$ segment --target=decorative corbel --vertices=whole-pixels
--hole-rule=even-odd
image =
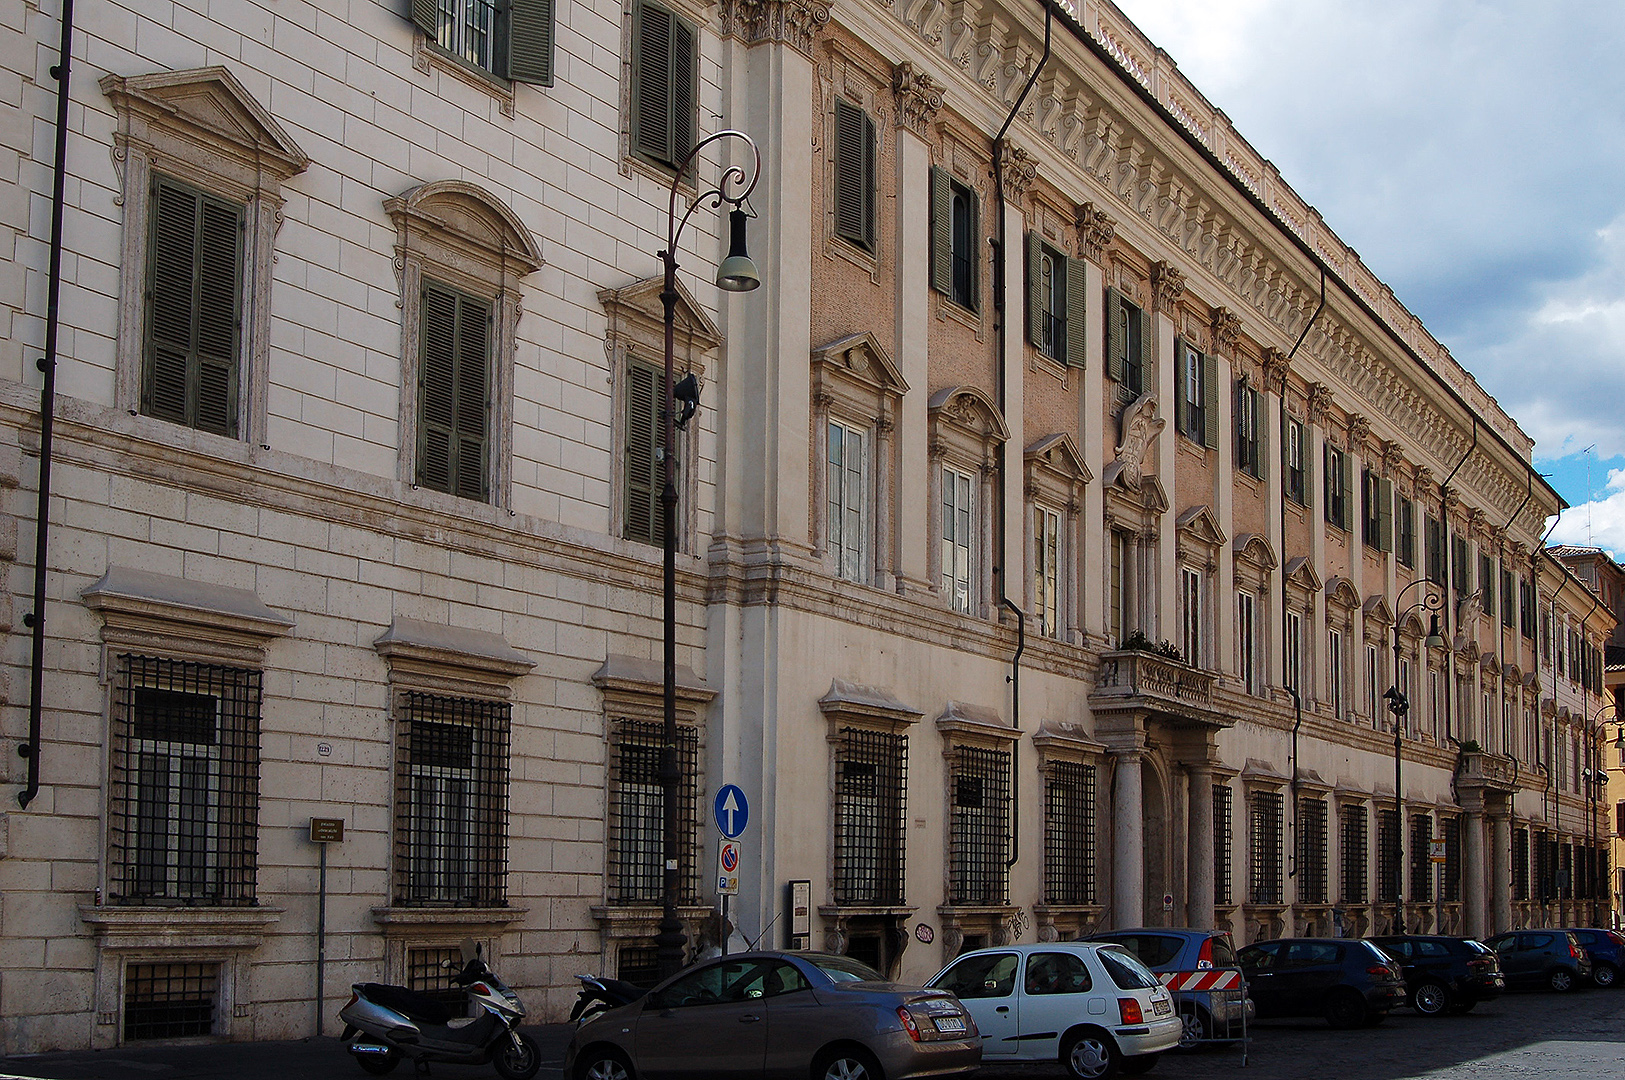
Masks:
[[[1098,265],[1102,260],[1105,248],[1115,238],[1115,220],[1091,203],[1085,203],[1078,206],[1076,218],[1085,257]]]
[[[928,74],[916,71],[912,62],[904,60],[894,67],[892,88],[896,107],[897,126],[911,131],[923,138],[929,138],[927,129],[944,102],[943,88]]]

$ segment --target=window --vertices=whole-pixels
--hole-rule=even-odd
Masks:
[[[1440,898],[1447,902],[1460,901],[1462,896],[1462,818],[1458,815],[1442,819],[1441,826],[1445,860],[1442,866],[1442,885]],[[1517,838],[1514,836],[1514,848],[1512,852],[1513,876],[1517,877]],[[1525,860],[1523,869],[1525,877],[1524,888],[1527,889],[1527,847],[1523,852]],[[1514,894],[1518,892],[1516,880],[1514,881]]]
[[[396,902],[403,905],[503,906],[505,900],[509,725],[511,707],[508,703],[407,692],[401,705],[397,741],[396,844]]]
[[[1315,904],[1327,902],[1327,805],[1324,799],[1300,797],[1298,805],[1298,847],[1297,886],[1299,902]]]
[[[1377,726],[1381,726],[1382,689],[1378,647],[1369,643],[1365,648],[1366,702],[1369,713]]]
[[[1452,582],[1456,598],[1460,600],[1473,590],[1472,567],[1469,557],[1468,542],[1466,536],[1456,535],[1451,538],[1450,546],[1452,570]]]
[[[156,174],[152,183],[148,249],[146,323],[141,402],[142,413],[227,437],[237,437],[240,386],[239,329],[241,324],[244,206],[214,197]]]
[[[1414,568],[1416,559],[1415,504],[1411,499],[1397,499],[1398,535],[1395,550],[1400,563],[1408,567]]]
[[[959,745],[953,749],[950,773],[950,863],[949,904],[994,905],[1006,903],[1011,754],[1007,751]]]
[[[1346,804],[1341,808],[1341,901],[1347,903],[1364,903],[1367,899],[1367,867],[1368,863],[1367,840],[1367,809],[1364,805]]]
[[[126,1042],[214,1035],[221,967],[220,963],[130,963],[124,971],[124,1012],[123,1037]]]
[[[1106,357],[1108,377],[1119,384],[1120,396],[1133,400],[1139,397],[1148,383],[1148,345],[1143,310],[1115,289],[1108,288],[1106,294]]]
[[[979,270],[977,197],[971,189],[953,178],[947,170],[933,166],[931,174],[931,213],[932,227],[931,274],[932,287],[947,296],[960,307],[974,311],[977,307]]]
[[[1493,619],[1496,609],[1494,588],[1495,584],[1494,565],[1492,559],[1486,554],[1480,553],[1478,561],[1478,575],[1477,580],[1482,591],[1481,604],[1481,609],[1485,615]]]
[[[1262,479],[1264,474],[1265,447],[1267,432],[1263,417],[1263,394],[1243,378],[1237,382],[1236,408],[1237,426],[1237,440],[1236,461],[1237,467],[1255,478]]]
[[[1048,768],[1045,781],[1045,900],[1050,905],[1092,905],[1096,902],[1095,879],[1096,845],[1095,812],[1096,767],[1092,764],[1056,761]]]
[[[553,82],[554,0],[411,0],[412,20],[435,46],[448,55],[500,78],[551,86]]]
[[[1289,611],[1286,615],[1283,647],[1285,655],[1285,675],[1288,686],[1302,694],[1302,657],[1301,653],[1302,631],[1302,620],[1301,613]]]
[[[1529,830],[1525,828],[1517,828],[1512,831],[1511,858],[1512,896],[1513,900],[1526,900],[1530,898]],[[1625,829],[1620,829],[1621,835],[1625,835]]]
[[[1237,597],[1238,630],[1237,634],[1238,668],[1243,688],[1246,693],[1256,695],[1261,692],[1260,668],[1257,637],[1256,598],[1251,592],[1238,592]]]
[[[638,0],[633,7],[631,82],[630,150],[638,157],[672,171],[692,152],[696,142],[694,134],[697,111],[697,36],[694,26],[670,11],[647,0]]]
[[[1378,823],[1378,878],[1376,899],[1380,902],[1394,902],[1398,896],[1400,868],[1400,827],[1398,810],[1379,810],[1377,815]]]
[[[862,108],[843,99],[835,99],[834,192],[834,221],[836,235],[872,253],[876,246],[876,124]]]
[[[259,671],[132,655],[119,656],[113,698],[110,774],[109,857],[110,897],[118,904],[245,906],[255,903],[261,688]]]
[[[1402,655],[1399,659],[1395,685],[1404,696],[1409,708],[1405,715],[1398,719],[1403,731],[1407,734],[1419,734],[1421,729],[1419,712],[1421,704],[1415,697],[1411,683],[1411,663],[1409,658]]]
[[[1432,838],[1432,819],[1430,814],[1413,814],[1411,826],[1410,871],[1410,900],[1418,902],[1431,902],[1433,898],[1432,881],[1432,864],[1429,857],[1429,844]]]
[[[1283,902],[1282,889],[1282,796],[1279,792],[1255,791],[1251,799],[1251,902],[1257,904],[1279,904]]]
[[[1301,506],[1308,506],[1308,494],[1306,460],[1306,433],[1303,423],[1283,414],[1283,444],[1284,492],[1286,497]]]
[[[1199,352],[1181,339],[1175,347],[1178,360],[1179,404],[1178,414],[1179,430],[1194,441],[1210,448],[1216,448],[1218,441],[1218,394],[1216,360]]]
[[[836,768],[834,894],[837,904],[895,905],[903,903],[907,735],[847,727],[840,730],[836,751]]]
[[[1215,904],[1226,905],[1232,903],[1232,866],[1233,822],[1232,790],[1228,785],[1217,784],[1213,787],[1214,879]]]
[[[1182,654],[1186,663],[1196,667],[1204,666],[1204,642],[1203,579],[1200,572],[1182,567],[1181,572],[1181,640]]]
[[[613,724],[610,760],[610,828],[608,860],[610,900],[620,904],[659,903],[663,897],[664,836],[663,829],[664,793],[659,774],[663,743],[663,723],[621,719]],[[676,747],[680,776],[677,812],[679,836],[687,839],[678,846],[679,890],[686,903],[699,893],[695,857],[697,829],[697,779],[698,735],[693,728],[680,725]]]
[[[1114,643],[1120,646],[1131,631],[1128,613],[1132,595],[1133,554],[1134,548],[1130,534],[1123,530],[1113,529],[1110,533],[1110,553],[1108,593],[1109,615],[1109,632]]]
[[[1027,237],[1028,313],[1028,340],[1043,354],[1059,362],[1082,368],[1085,363],[1086,337],[1086,265],[1084,260],[1071,258],[1042,241],[1037,233],[1029,232]]]
[[[1350,458],[1345,452],[1328,444],[1324,444],[1325,521],[1345,530],[1351,527],[1351,499]]]
[[[438,283],[425,280],[421,297],[421,350],[419,361],[417,484],[468,499],[487,501],[489,494],[490,350],[492,322],[492,304]]]
[[[1428,581],[1443,586],[1446,581],[1443,526],[1441,522],[1430,515],[1425,517],[1425,572]]]
[[[1062,585],[1061,559],[1064,548],[1061,535],[1062,517],[1059,512],[1040,506],[1034,508],[1035,580],[1036,600],[1041,632],[1046,636],[1059,637],[1062,631],[1060,594]]]
[[[1550,612],[1542,612],[1540,620],[1540,649],[1543,662],[1550,663],[1552,659],[1552,617]]]
[[[942,472],[942,590],[952,609],[966,613],[972,612],[972,595],[971,590],[974,516],[973,509],[973,482],[970,476],[950,467],[943,467]]]
[[[1344,695],[1344,676],[1345,662],[1343,634],[1339,629],[1331,629],[1328,633],[1327,678],[1327,687],[1329,702],[1334,716],[1342,717],[1346,710]]]
[[[868,583],[873,562],[869,549],[870,526],[869,522],[868,431],[853,427],[841,421],[831,420],[828,425],[826,476],[827,506],[827,546],[837,576],[853,582]]]
[[[1384,552],[1393,551],[1393,499],[1392,482],[1366,469],[1362,471],[1362,538],[1365,545]]]
[[[1503,568],[1500,573],[1501,624],[1508,629],[1512,629],[1515,625],[1516,610],[1515,606],[1514,575],[1510,570]]]

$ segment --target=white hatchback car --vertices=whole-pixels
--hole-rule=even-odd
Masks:
[[[983,1036],[983,1062],[1061,1062],[1073,1077],[1102,1080],[1120,1070],[1131,1075],[1149,1070],[1162,1052],[1177,1045],[1182,1027],[1167,990],[1142,962],[1119,946],[1084,941],[993,947],[965,953],[930,981],[928,986],[953,992],[972,1015]]]

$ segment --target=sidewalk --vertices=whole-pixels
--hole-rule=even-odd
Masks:
[[[360,1080],[366,1076],[336,1037],[310,1038],[294,1041],[121,1047],[113,1050],[65,1052],[0,1058],[0,1080],[291,1080]],[[566,1046],[575,1027],[566,1023],[523,1028],[540,1045],[542,1064],[537,1080],[559,1080]],[[445,1080],[486,1080],[497,1076],[492,1066],[462,1066],[434,1063],[430,1075]],[[413,1064],[404,1060],[392,1075],[405,1078],[414,1076]]]

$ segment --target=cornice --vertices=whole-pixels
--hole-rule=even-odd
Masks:
[[[725,0],[722,9],[722,34],[740,39],[748,45],[769,42],[789,45],[811,58],[814,39],[830,18],[830,4],[825,0]]]

